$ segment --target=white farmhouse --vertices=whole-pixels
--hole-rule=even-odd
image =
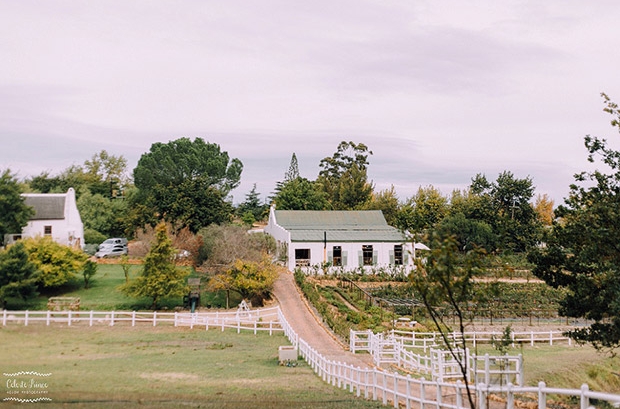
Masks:
[[[357,211],[314,211],[276,210],[273,205],[270,210],[269,221],[264,231],[275,238],[280,252],[284,252],[284,256],[288,269],[292,271],[296,268],[305,268],[313,266],[323,266],[328,263],[330,269],[341,269],[345,271],[362,270],[369,271],[373,269],[382,268],[394,271],[398,269],[409,271],[413,266],[413,246],[402,233],[395,228],[388,225],[381,210]]]
[[[26,238],[40,236],[49,236],[55,241],[61,244],[80,248],[84,249],[84,228],[76,203],[76,198],[74,188],[69,188],[67,192],[63,194],[22,194],[26,205],[34,209],[34,214],[23,229],[21,234],[10,235],[5,242],[9,243],[21,238]]]

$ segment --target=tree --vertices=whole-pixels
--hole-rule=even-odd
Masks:
[[[244,201],[237,207],[236,211],[238,216],[242,217],[247,217],[248,214],[252,216],[252,222],[255,221],[261,220],[264,218],[267,207],[265,204],[261,203],[259,194],[256,190],[256,184],[254,184],[252,189],[246,196]]]
[[[583,172],[575,175],[575,183],[571,184],[569,194],[564,203],[557,208],[551,232],[545,238],[546,247],[534,249],[528,257],[536,266],[532,272],[554,288],[563,287],[568,289],[565,297],[560,303],[560,314],[569,317],[580,317],[594,321],[590,326],[570,331],[569,335],[578,341],[592,343],[598,350],[619,348],[620,344],[620,275],[620,248],[618,244],[620,236],[620,151],[613,150],[605,139],[588,135],[583,139],[588,153],[588,162],[595,163],[597,158],[608,169]],[[603,93],[604,111],[612,116],[611,125],[620,132],[620,109]]]
[[[89,190],[85,190],[77,200],[77,206],[83,221],[85,230],[93,230],[107,237],[123,236],[125,232],[124,225],[124,219],[129,211],[127,201],[121,200],[111,199],[100,194],[92,194]]]
[[[232,266],[224,273],[213,277],[210,281],[209,287],[215,290],[232,290],[237,292],[241,295],[243,299],[252,301],[254,305],[262,305],[262,300],[269,296],[278,275],[277,269],[268,256],[264,255],[260,261],[236,260]]]
[[[499,250],[521,252],[527,250],[540,240],[542,226],[530,201],[533,195],[534,190],[532,178],[518,179],[510,171],[505,171],[500,174],[495,182],[489,182],[485,175],[479,174],[474,177],[468,191],[464,194],[454,194],[451,203],[450,214],[462,213],[466,218],[481,221],[489,225],[497,236],[497,243]]]
[[[157,199],[157,205],[164,220],[179,228],[188,227],[194,234],[202,228],[214,223],[218,224],[232,221],[233,208],[232,204],[224,199],[221,191],[214,187],[205,178],[198,178],[184,180],[179,186],[166,188],[159,185],[154,192]]]
[[[554,201],[546,194],[541,195],[539,194],[536,198],[534,205],[534,209],[539,219],[543,226],[551,226],[554,219],[555,218],[553,209],[554,205]]]
[[[155,241],[145,259],[142,274],[127,284],[121,285],[121,291],[130,296],[136,297],[140,297],[144,296],[152,298],[152,303],[151,308],[156,309],[157,303],[161,298],[175,296],[181,296],[187,293],[188,288],[185,283],[185,279],[189,272],[179,269],[174,262],[176,252],[167,233],[165,223],[160,223],[156,228],[156,234]]]
[[[480,271],[483,252],[479,250],[470,251],[466,253],[464,260],[457,260],[458,252],[457,244],[453,237],[443,237],[433,234],[430,254],[424,260],[416,259],[416,269],[409,276],[415,296],[420,298],[450,353],[458,364],[466,389],[470,407],[475,409],[475,398],[468,381],[468,361],[465,352],[467,345],[463,335],[465,331],[466,309],[472,295],[472,277]],[[446,310],[450,310],[456,318],[460,337],[452,338]]]
[[[37,271],[36,267],[28,258],[28,254],[23,243],[19,241],[0,252],[0,303],[6,308],[6,299],[12,297],[20,298],[25,301],[37,295],[36,275]]]
[[[432,186],[420,187],[415,195],[408,200],[402,207],[399,217],[399,227],[403,230],[408,230],[416,232],[427,232],[434,228],[446,215],[448,211],[448,202],[447,198],[443,196],[439,190]]]
[[[24,199],[21,195],[21,188],[15,176],[7,169],[0,175],[0,243],[4,243],[5,234],[21,234],[23,227],[27,225],[29,219],[34,213],[33,209],[26,205]]]
[[[99,194],[106,198],[116,198],[124,195],[124,191],[130,182],[126,173],[127,160],[122,156],[110,155],[105,149],[93,155],[90,160],[86,160],[82,165],[72,165],[65,169],[58,176],[51,176],[49,172],[43,172],[27,181],[32,190],[44,193],[62,193],[73,187],[79,195],[87,189],[94,195]]]
[[[274,254],[276,246],[275,241],[272,236],[262,233],[255,233],[249,234],[245,227],[234,225],[212,225],[201,230],[199,234],[203,239],[202,245],[199,251],[200,255],[200,272],[221,273],[227,270],[233,265],[236,260],[252,261],[257,262],[261,261],[264,254]]]
[[[279,190],[273,198],[273,201],[278,209],[283,210],[327,210],[330,206],[325,194],[317,183],[310,181],[305,178],[299,177],[281,185]]]
[[[233,210],[232,205],[225,200],[230,191],[238,186],[243,166],[238,159],[230,160],[227,153],[221,151],[219,145],[205,142],[201,137],[192,141],[188,138],[181,138],[164,144],[159,142],[152,145],[149,152],[142,155],[134,172],[134,182],[140,193],[130,202],[151,208],[151,213],[142,211],[135,216],[146,220],[163,218],[173,224],[187,226],[194,232],[212,223],[220,223],[229,220]]]
[[[300,176],[298,164],[298,161],[295,153],[293,153],[291,159],[291,160],[288,171],[286,172],[284,181],[287,182],[295,179],[299,177]]]
[[[395,227],[398,225],[398,217],[401,207],[393,185],[390,188],[379,192],[372,195],[372,199],[365,207],[366,210],[381,210],[388,224]]]
[[[205,142],[202,138],[195,138],[194,142],[188,138],[182,138],[166,143],[153,143],[149,152],[142,155],[133,173],[135,185],[142,191],[148,193],[154,193],[154,190],[164,188],[173,188],[180,185],[188,180],[203,179],[205,185],[213,187],[224,197],[233,189],[239,185],[243,164],[237,159],[230,160],[227,152],[221,151],[219,145]]]
[[[35,265],[38,271],[36,277],[39,288],[52,288],[64,285],[76,278],[82,271],[88,256],[81,251],[68,246],[62,245],[54,241],[49,237],[36,237],[21,240],[28,254],[29,260]]]
[[[346,142],[342,140],[333,156],[322,159],[319,165],[321,169],[317,180],[325,193],[333,209],[340,210],[359,209],[370,201],[373,190],[372,184],[368,182],[367,176],[368,158],[373,153],[362,143]]]
[[[84,288],[87,289],[90,287],[92,281],[92,277],[96,274],[97,270],[97,263],[93,261],[89,260],[87,260],[84,266],[82,274],[83,274],[84,282]]]
[[[107,150],[103,150],[98,153],[93,155],[91,159],[84,162],[84,170],[89,179],[95,182],[105,184],[109,189],[107,194],[103,196],[113,198],[123,195],[122,191],[124,187],[128,182],[128,178],[126,174],[127,160],[122,156],[116,156],[108,154]]]

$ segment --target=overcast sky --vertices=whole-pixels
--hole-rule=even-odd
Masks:
[[[263,200],[286,173],[293,153],[298,157],[301,175],[315,180],[321,159],[334,153],[340,140],[366,143],[373,152],[368,173],[378,191],[394,185],[401,200],[411,197],[420,186],[434,185],[447,195],[455,188],[465,188],[476,173],[484,173],[493,181],[502,170],[509,170],[519,178],[532,177],[537,193],[548,193],[559,204],[566,195],[573,174],[587,168],[584,135],[605,136],[617,144],[618,137],[602,108],[601,91],[620,103],[620,2],[614,0],[456,1],[380,0],[142,1],[120,0],[58,1],[0,0],[0,169],[8,168],[22,178],[48,171],[54,174],[73,164],[80,164],[102,149],[128,159],[130,170],[154,142],[165,142],[182,137],[202,137],[243,162],[242,185],[233,192],[235,202],[241,201],[255,182]]]

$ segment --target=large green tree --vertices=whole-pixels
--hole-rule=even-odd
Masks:
[[[177,267],[174,261],[176,252],[169,237],[164,223],[160,223],[156,228],[156,232],[155,241],[152,246],[144,261],[142,274],[133,280],[121,286],[121,290],[127,295],[135,297],[142,297],[144,296],[152,298],[152,304],[151,308],[155,309],[159,300],[165,297],[177,296],[181,296],[187,293],[188,289],[185,279],[189,272]]]
[[[595,321],[589,326],[570,331],[570,335],[576,340],[592,343],[597,349],[613,349],[620,346],[620,162],[620,152],[611,148],[606,140],[595,136],[586,135],[585,144],[589,154],[588,161],[603,166],[604,170],[598,169],[577,174],[565,202],[556,209],[553,227],[546,239],[546,246],[530,253],[530,260],[535,263],[534,274],[553,287],[564,287],[569,290],[565,298],[561,301],[560,314],[569,317],[581,317]],[[604,111],[612,115],[611,126],[620,132],[620,109],[607,95],[602,94],[605,106]]]
[[[338,146],[336,152],[330,157],[326,157],[320,161],[319,167],[321,168],[317,180],[325,193],[334,210],[344,210],[361,209],[371,201],[373,190],[372,183],[368,182],[367,170],[369,162],[368,157],[373,154],[365,144],[342,141]]]
[[[474,177],[468,191],[464,194],[453,194],[449,215],[454,216],[460,213],[467,219],[485,223],[491,228],[496,237],[493,241],[497,244],[499,251],[525,252],[540,240],[542,232],[542,224],[531,202],[534,192],[533,180],[529,177],[522,179],[516,178],[512,172],[505,171],[499,174],[496,182],[490,182],[485,175],[479,174]],[[478,227],[472,225],[473,231],[481,232]],[[466,238],[464,242],[472,242],[471,238]]]
[[[225,200],[230,191],[239,185],[243,164],[237,159],[230,160],[227,152],[221,151],[219,145],[206,142],[199,137],[192,141],[188,138],[181,138],[167,143],[156,143],[151,146],[150,151],[142,155],[133,173],[135,186],[140,190],[133,203],[145,205],[157,216],[173,223],[188,227],[194,232],[212,223],[220,223],[229,219],[233,211],[232,206]]]
[[[28,254],[23,243],[19,241],[5,250],[0,250],[0,303],[5,309],[7,299],[13,297],[25,300],[36,296],[37,292],[36,276],[37,270],[36,266],[28,258]]]
[[[34,213],[33,209],[29,207],[25,204],[24,199],[21,195],[21,187],[15,176],[7,168],[0,176],[0,244],[4,242],[4,236],[7,234],[21,234],[23,227],[27,224],[29,219]]]
[[[402,207],[399,213],[399,227],[403,230],[407,230],[418,233],[424,233],[429,231],[435,227],[446,215],[448,211],[448,199],[436,188],[430,185],[426,187],[420,187],[415,195],[408,200]]]
[[[277,209],[284,210],[325,210],[331,208],[325,193],[317,182],[313,182],[303,177],[296,177],[298,178],[283,183],[279,187],[279,189],[272,199],[275,204]]]
[[[107,198],[121,197],[129,183],[129,178],[127,174],[127,160],[122,156],[111,155],[105,149],[92,156],[90,160],[85,160],[83,165],[71,165],[53,177],[49,172],[44,172],[26,181],[32,190],[42,193],[64,193],[71,187],[75,189],[78,195],[87,190],[94,194],[99,194]]]

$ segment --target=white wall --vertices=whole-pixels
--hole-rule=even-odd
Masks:
[[[61,244],[71,246],[76,246],[82,249],[84,248],[84,231],[83,224],[76,204],[75,191],[71,187],[66,194],[64,211],[65,219],[53,220],[32,220],[22,229],[22,238],[30,237],[45,236],[45,226],[51,226],[52,233],[51,236],[54,241]]]
[[[375,267],[378,268],[392,266],[390,255],[397,243],[372,242],[364,243],[346,243],[328,242],[325,249],[322,242],[315,243],[301,242],[294,242],[289,245],[288,254],[288,268],[292,271],[296,268],[295,261],[295,249],[310,249],[310,266],[319,265],[328,261],[334,246],[341,246],[343,262],[342,268],[346,270],[354,270],[360,267],[359,256],[363,245],[372,245],[374,254],[376,252],[376,264],[373,266],[364,266],[365,269],[369,270]],[[412,243],[403,243],[403,258],[404,264],[408,269],[413,266]]]

